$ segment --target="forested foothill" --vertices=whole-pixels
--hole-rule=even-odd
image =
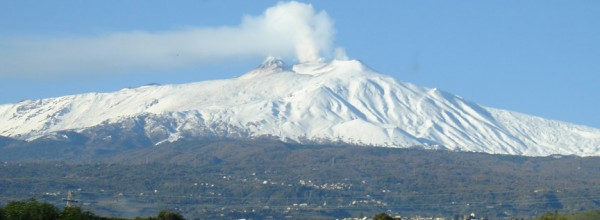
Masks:
[[[335,218],[369,216],[382,212],[406,216],[414,215],[451,217],[473,212],[491,219],[542,217],[549,210],[568,213],[600,209],[600,158],[567,156],[529,157],[448,151],[442,150],[399,149],[339,145],[301,145],[270,141],[222,141],[176,142],[153,147],[101,151],[96,159],[76,160],[78,152],[63,150],[72,159],[16,160],[3,162],[0,166],[0,204],[34,198],[63,208],[68,191],[72,191],[79,207],[102,216],[116,216],[130,218],[155,215],[158,210],[176,210],[189,219],[200,216],[204,219],[225,218],[267,219],[300,218]]]

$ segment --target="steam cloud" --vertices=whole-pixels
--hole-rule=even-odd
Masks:
[[[189,28],[181,30],[154,33],[143,31],[136,31],[104,34],[100,36],[86,37],[19,39],[2,40],[0,44],[0,75],[28,75],[33,76],[45,74],[72,74],[88,72],[120,72],[140,69],[147,70],[176,68],[207,63],[221,62],[233,58],[244,58],[260,56],[277,56],[287,58],[295,57],[299,62],[309,62],[318,60],[322,54],[330,53],[334,34],[333,22],[324,11],[316,12],[310,4],[294,2],[283,2],[267,9],[260,16],[245,16],[238,26],[211,28]]]

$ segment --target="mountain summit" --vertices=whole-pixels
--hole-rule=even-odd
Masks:
[[[141,144],[153,145],[180,140],[211,138],[238,138],[242,139],[269,138],[290,142],[317,144],[339,143],[386,147],[420,147],[430,149],[444,148],[451,150],[534,156],[542,156],[555,154],[589,156],[600,156],[600,129],[596,129],[478,105],[455,95],[433,88],[426,88],[403,82],[375,72],[358,60],[334,60],[328,63],[324,62],[301,63],[289,66],[279,59],[270,57],[259,67],[237,78],[176,85],[153,85],[107,93],[91,93],[0,105],[0,135],[28,141],[45,138],[70,140],[82,136],[85,141],[111,141],[117,139],[127,139],[129,135],[141,136],[146,141]]]

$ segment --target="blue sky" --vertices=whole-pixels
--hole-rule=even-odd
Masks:
[[[414,1],[310,1],[316,13],[324,11],[333,22],[335,33],[328,45],[328,51],[338,47],[344,48],[349,58],[362,60],[373,69],[401,80],[429,87],[436,87],[487,106],[515,111],[600,128],[600,6],[600,1]],[[268,8],[276,5],[278,1],[111,1],[85,1],[73,0],[51,1],[1,1],[0,6],[0,63],[5,63],[4,67],[0,66],[0,104],[88,92],[106,92],[153,83],[167,84],[229,78],[240,75],[258,65],[265,56],[254,53],[246,53],[235,57],[235,52],[214,60],[144,68],[137,65],[123,67],[113,63],[98,63],[80,66],[60,72],[58,68],[53,71],[42,62],[27,62],[14,57],[21,57],[19,49],[14,50],[15,44],[23,45],[29,41],[40,42],[57,39],[62,43],[123,33],[161,34],[189,30],[219,30],[225,27],[240,27],[244,17],[259,17]],[[70,57],[59,52],[48,60]],[[290,63],[298,61],[289,55],[285,60]],[[122,48],[104,48],[109,51],[118,51]],[[12,62],[21,64],[8,68]],[[118,59],[126,63],[130,59]]]

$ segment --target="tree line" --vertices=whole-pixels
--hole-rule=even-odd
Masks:
[[[4,206],[0,206],[0,220],[128,220],[124,218],[109,217],[99,216],[89,211],[85,211],[80,207],[66,207],[62,210],[61,210],[52,204],[34,199],[23,201],[12,201]],[[184,220],[185,218],[179,213],[166,210],[159,211],[156,216],[148,217],[137,217],[133,220]]]

